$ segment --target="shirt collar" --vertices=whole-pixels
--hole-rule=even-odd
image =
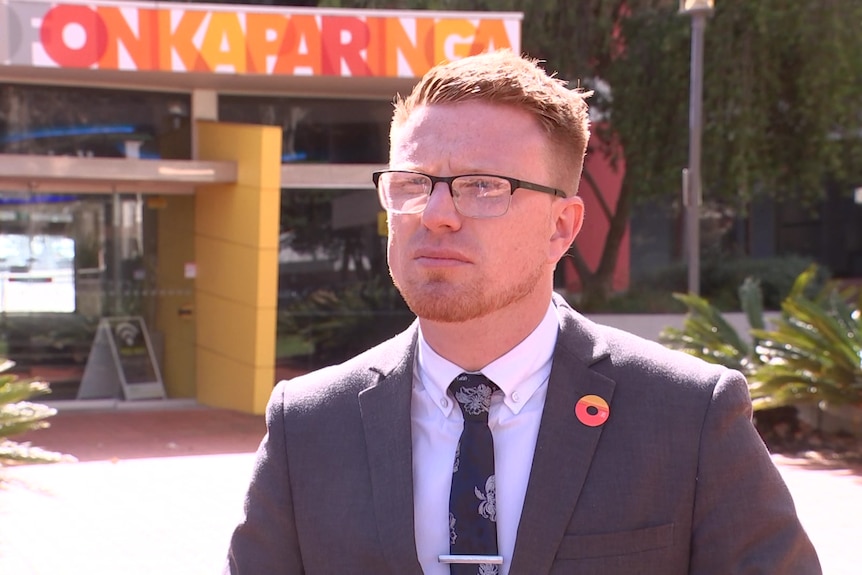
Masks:
[[[555,305],[551,301],[545,315],[537,327],[522,341],[508,352],[481,369],[482,373],[496,384],[504,393],[504,404],[516,415],[533,395],[548,379],[551,368],[554,349],[560,325]],[[418,383],[423,386],[435,404],[448,416],[453,408],[453,401],[446,401],[448,387],[455,377],[465,370],[436,353],[430,346],[425,339],[420,326],[419,330],[417,352]]]

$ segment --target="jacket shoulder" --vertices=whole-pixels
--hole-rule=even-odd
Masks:
[[[729,371],[727,367],[710,363],[686,353],[668,348],[659,343],[617,328],[597,323],[575,311],[566,304],[557,305],[561,320],[560,346],[582,359],[594,370],[618,381],[650,381],[690,387],[710,387],[724,374]]]

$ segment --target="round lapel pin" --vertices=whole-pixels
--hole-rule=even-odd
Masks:
[[[607,421],[609,414],[609,407],[607,402],[602,398],[596,395],[585,395],[579,399],[574,408],[575,414],[580,422],[585,425],[591,427],[596,427],[602,425]]]

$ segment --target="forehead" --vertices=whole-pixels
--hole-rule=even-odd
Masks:
[[[415,108],[403,124],[393,128],[391,136],[390,163],[394,167],[412,167],[430,170],[491,170],[522,162],[531,162],[544,158],[549,145],[549,140],[539,122],[529,113],[512,106],[476,101],[425,105]]]

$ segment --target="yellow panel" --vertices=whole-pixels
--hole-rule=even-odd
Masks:
[[[197,355],[198,361],[198,373],[201,380],[206,382],[206,386],[201,386],[198,392],[198,401],[205,405],[233,409],[248,412],[253,409],[254,368],[231,360],[198,347]]]
[[[166,199],[166,204],[158,213],[156,273],[158,297],[155,302],[155,325],[151,326],[164,337],[164,353],[162,373],[167,395],[173,398],[195,396],[195,318],[181,318],[178,314],[179,308],[194,302],[194,280],[184,278],[184,263],[194,261],[194,236],[192,226],[194,218],[194,197],[172,196]],[[187,295],[171,295],[181,291]]]
[[[241,186],[272,188],[280,188],[280,173],[282,138],[282,128],[274,126],[248,125],[199,121],[197,125],[198,131],[198,152],[200,160],[220,161],[238,161],[237,184]]]
[[[256,366],[272,365],[275,357],[276,327],[276,309],[255,309],[245,305],[231,302],[199,292],[196,299],[199,331],[197,342],[198,346],[245,364]]]
[[[273,363],[271,367],[263,368],[259,368],[255,370],[255,381],[253,389],[252,406],[251,412],[255,414],[265,414],[267,404],[272,394],[272,391],[276,383],[275,378],[275,368]]]
[[[275,373],[274,366],[256,368],[242,364],[199,347],[197,354],[199,375],[206,384],[199,387],[198,401],[206,406],[232,409],[257,414],[265,414],[265,407],[274,386]]]
[[[223,241],[198,236],[196,240],[197,284],[198,291],[219,296],[225,299],[254,307],[273,308],[277,307],[277,292],[278,254],[275,249],[255,249]]]
[[[240,186],[217,185],[199,187],[196,192],[197,204],[195,224],[195,232],[200,235],[225,239],[246,245],[277,248],[279,237],[280,193],[279,188],[255,188]]]

